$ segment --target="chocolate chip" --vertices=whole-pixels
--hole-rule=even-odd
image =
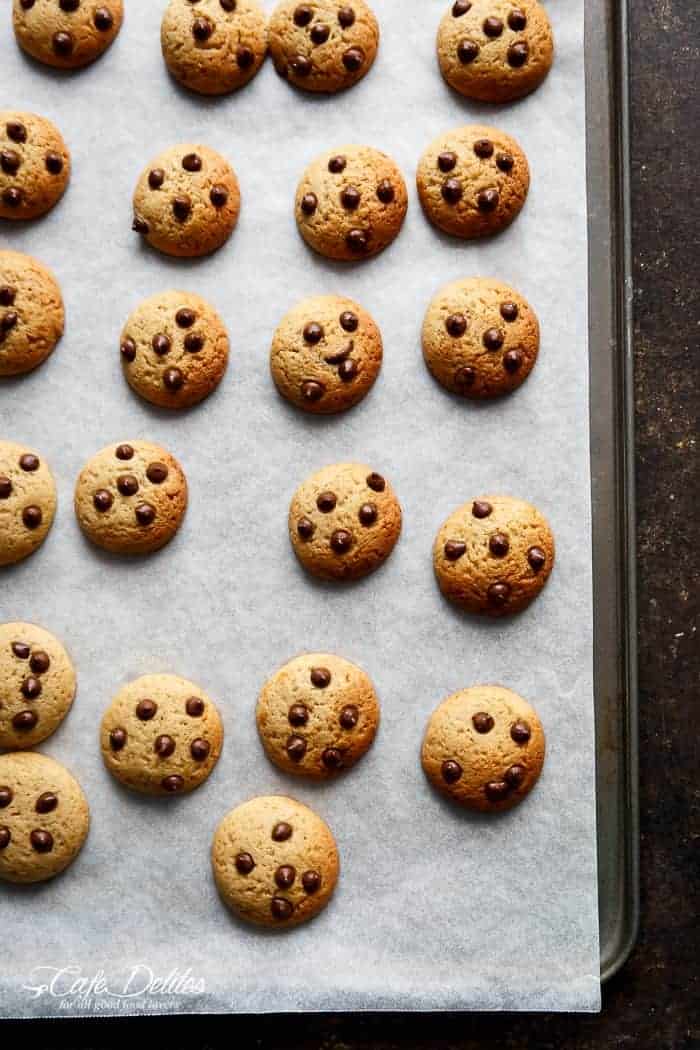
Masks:
[[[110,747],[112,751],[120,751],[125,747],[127,740],[127,732],[122,728],[115,728],[110,732],[109,737]]]
[[[378,515],[378,511],[376,505],[369,503],[365,503],[360,508],[358,515],[360,521],[363,526],[368,527],[372,525],[377,521]]]
[[[355,728],[359,720],[359,715],[360,713],[358,707],[354,705],[347,705],[342,710],[339,717],[339,723],[341,727],[346,730],[351,730]]]
[[[460,779],[463,773],[463,770],[459,763],[454,760],[447,760],[441,764],[441,772],[443,779],[447,784],[454,784]]]
[[[342,28],[349,28],[355,23],[355,13],[352,7],[348,6],[342,6],[338,12],[338,20]]]
[[[156,737],[154,744],[154,752],[161,758],[166,758],[170,756],[174,753],[176,746],[175,740],[171,736],[163,734]]]
[[[21,686],[21,692],[24,697],[31,700],[35,699],[42,693],[42,688],[40,680],[33,676],[28,676],[23,682]]]
[[[198,762],[205,761],[209,755],[210,751],[210,743],[206,740],[202,738],[197,738],[190,744],[190,753],[193,759]]]
[[[0,850],[6,849],[9,844],[11,840],[11,832],[9,828],[3,825],[0,829]]]
[[[463,557],[466,552],[466,544],[462,541],[449,540],[444,544],[444,554],[447,560],[452,561],[456,561]]]
[[[473,149],[476,156],[482,159],[490,158],[494,152],[494,147],[492,142],[488,139],[479,139],[474,144]]]
[[[214,28],[207,18],[201,17],[197,17],[192,24],[192,33],[195,39],[199,42],[205,42],[212,35]]]
[[[35,805],[35,812],[42,814],[46,814],[53,811],[57,808],[59,801],[57,795],[52,792],[43,792],[37,799]]]
[[[296,878],[296,869],[290,865],[281,865],[276,871],[274,876],[275,882],[280,889],[288,889],[293,885]]]
[[[335,174],[342,173],[347,165],[347,161],[345,157],[341,155],[338,155],[331,158],[328,163],[328,168],[329,172]]]
[[[514,163],[514,159],[510,154],[502,153],[498,153],[496,159],[497,168],[506,173],[512,170]]]
[[[227,188],[220,184],[216,184],[210,191],[210,200],[213,206],[218,209],[224,207],[228,201],[229,194]]]
[[[304,400],[311,403],[315,403],[321,400],[325,393],[325,387],[322,383],[312,380],[308,380],[303,383],[301,387],[301,395]]]
[[[285,841],[291,838],[293,833],[293,828],[289,823],[282,821],[275,824],[272,830],[271,836],[273,841],[280,842]]]
[[[251,68],[254,64],[255,60],[255,53],[249,48],[245,46],[238,46],[236,52],[236,61],[239,68],[244,71]]]
[[[62,10],[66,12],[74,12],[79,8],[80,4],[80,0],[59,0],[59,5]]]
[[[167,793],[176,793],[182,791],[185,785],[184,778],[179,775],[174,774],[164,777],[161,781],[161,786]]]
[[[161,188],[165,180],[165,174],[164,170],[160,168],[150,170],[148,180],[150,188],[154,190]]]
[[[197,154],[193,152],[184,156],[182,160],[182,165],[183,169],[190,173],[195,173],[201,171],[202,167],[202,158]]]
[[[286,899],[277,897],[273,897],[270,904],[271,912],[274,918],[281,921],[289,919],[293,913],[293,905]]]
[[[340,750],[336,748],[328,748],[322,754],[321,759],[323,764],[328,770],[333,771],[340,770],[344,766],[343,756]]]
[[[40,461],[38,457],[31,453],[25,453],[20,458],[18,462],[21,469],[26,472],[35,472],[40,467]]]
[[[516,764],[508,768],[503,777],[510,787],[514,789],[520,786],[526,777],[526,770],[524,766]]]
[[[33,711],[25,710],[16,714],[12,720],[12,724],[15,729],[22,731],[27,731],[32,729],[38,724],[38,715]]]
[[[220,0],[220,5],[224,11],[228,12],[232,12],[236,10],[237,0]]]
[[[140,721],[150,721],[155,715],[157,711],[157,705],[152,699],[143,699],[138,702],[135,712]]]
[[[499,204],[500,196],[498,190],[494,189],[486,189],[479,192],[477,196],[477,207],[482,212],[491,212],[495,210]]]
[[[503,800],[510,794],[510,788],[507,782],[503,781],[491,781],[485,785],[484,790],[487,799],[492,802],[498,802]]]
[[[141,525],[146,526],[152,524],[156,516],[156,510],[149,504],[144,502],[137,505],[135,509],[135,515],[137,522]]]
[[[7,332],[11,331],[17,324],[19,319],[18,314],[14,311],[7,311],[0,320],[0,332],[4,338]]]
[[[113,16],[108,9],[104,7],[100,7],[95,12],[93,20],[96,28],[102,32],[107,32],[112,29],[114,22]]]
[[[240,852],[235,859],[235,865],[239,874],[244,875],[250,874],[256,866],[253,858],[251,854],[246,852]]]
[[[15,187],[11,187],[4,190],[2,197],[4,203],[7,207],[14,208],[20,207],[24,198],[23,191]]]
[[[336,531],[332,534],[330,543],[331,547],[335,553],[340,555],[348,553],[352,546],[353,542],[352,533],[345,529],[341,529]]]
[[[360,192],[354,186],[349,186],[342,191],[340,197],[341,203],[347,210],[355,210],[359,206],[361,198]]]
[[[32,847],[36,852],[44,854],[52,851],[54,843],[53,837],[50,832],[40,829],[31,830],[30,837],[30,842]]]
[[[326,42],[330,34],[330,28],[326,25],[322,23],[315,23],[310,32],[310,37],[314,44],[320,45]]]
[[[9,138],[13,141],[20,144],[26,142],[27,138],[27,131],[25,125],[18,121],[11,121],[6,124],[6,132]]]
[[[454,169],[457,163],[457,156],[454,152],[448,151],[444,151],[439,154],[437,160],[437,165],[440,171],[444,173],[448,173]]]
[[[507,20],[509,28],[517,32],[525,29],[527,24],[527,17],[523,9],[515,8],[510,13]]]
[[[386,487],[386,482],[384,478],[376,472],[372,472],[366,479],[366,483],[369,488],[376,492],[383,492]]]
[[[546,562],[546,556],[545,551],[541,548],[533,545],[528,551],[527,555],[529,564],[535,572],[539,572],[544,566]]]
[[[186,713],[191,717],[200,717],[203,715],[205,708],[205,702],[199,697],[190,697],[186,702],[185,709],[186,707]]]
[[[490,537],[489,544],[489,548],[492,554],[497,557],[502,557],[506,555],[509,549],[509,541],[507,536],[502,533],[495,533]]]
[[[198,333],[192,332],[186,335],[184,342],[184,347],[187,352],[192,353],[198,353],[203,349],[204,343],[204,339],[202,335]]]
[[[312,895],[318,891],[321,885],[321,874],[314,870],[311,870],[304,872],[301,879],[303,887],[307,894]]]
[[[308,540],[313,536],[315,529],[313,522],[309,519],[303,516],[297,523],[297,531],[299,536],[304,540]]]
[[[20,155],[16,151],[3,149],[0,153],[0,167],[5,174],[15,174],[19,168],[21,163]]]
[[[168,469],[166,465],[160,462],[153,462],[147,468],[146,475],[149,481],[154,484],[161,484],[168,478]]]
[[[501,35],[504,29],[503,22],[498,17],[490,16],[485,19],[483,26],[483,30],[486,35],[491,38],[495,38]]]
[[[337,497],[333,492],[327,491],[319,494],[316,501],[317,506],[320,511],[325,514],[330,513],[335,509],[337,502]]]
[[[37,650],[32,653],[29,665],[31,670],[36,674],[44,674],[50,668],[50,659],[47,653],[41,650]]]
[[[0,306],[8,307],[14,304],[16,296],[16,289],[13,287],[5,285],[6,286],[0,286]]]
[[[45,165],[47,170],[50,174],[57,175],[61,173],[63,169],[64,163],[63,157],[58,152],[51,151],[46,154],[45,159]]]
[[[472,5],[471,0],[455,0],[452,9],[452,15],[456,18],[463,16],[471,9]]]
[[[445,327],[449,335],[454,338],[458,338],[464,335],[468,326],[468,320],[461,314],[453,314],[448,316],[445,322]]]
[[[365,58],[365,53],[360,47],[354,47],[349,49],[343,54],[342,61],[347,71],[352,73],[358,71],[363,65]]]
[[[355,254],[362,254],[368,249],[369,241],[369,235],[367,231],[357,228],[353,228],[347,234],[345,239],[348,249]]]
[[[124,461],[132,459],[134,455],[134,448],[130,445],[125,443],[118,446],[115,451],[116,458]]]
[[[514,43],[508,48],[507,55],[508,64],[513,68],[520,68],[527,63],[529,55],[529,48],[527,43],[523,41]]]
[[[120,346],[120,352],[123,359],[130,363],[134,361],[136,356],[136,345],[133,339],[127,337],[122,342]]]
[[[529,724],[523,720],[519,720],[512,724],[510,731],[510,734],[513,741],[520,745],[528,743],[531,737],[531,730]]]
[[[122,475],[117,478],[117,487],[119,492],[123,495],[129,497],[133,495],[138,491],[139,487],[137,479],[132,475]]]
[[[188,307],[182,307],[175,313],[175,320],[178,327],[185,329],[191,328],[194,323],[195,323],[197,316],[194,310]]]
[[[37,0],[19,0],[21,6],[23,10],[28,10],[32,8]]]
[[[12,790],[9,786],[2,786],[0,789],[0,808],[6,808],[12,801],[14,797],[14,794]]]
[[[489,586],[487,593],[489,604],[500,607],[504,606],[507,602],[511,592],[511,588],[509,584],[505,583],[496,583]]]
[[[73,52],[74,43],[72,35],[68,32],[62,31],[54,34],[52,40],[53,51],[59,56],[64,57],[68,56]]]
[[[294,23],[299,27],[305,27],[310,23],[313,17],[313,9],[307,5],[299,5],[295,10],[293,15]]]
[[[324,330],[322,326],[315,322],[310,322],[303,328],[303,337],[306,342],[312,345],[314,345],[321,341],[324,336]]]
[[[489,714],[485,712],[477,712],[472,717],[472,722],[476,731],[481,734],[485,734],[491,731],[494,727],[495,723],[493,717]]]
[[[29,659],[32,650],[28,644],[21,642],[12,642],[12,650],[15,656],[20,659]]]
[[[389,179],[382,179],[378,185],[376,193],[379,200],[384,204],[388,204],[394,201],[395,197],[395,190]]]
[[[475,518],[482,519],[491,515],[493,508],[491,504],[483,500],[475,500],[472,505],[472,513]]]
[[[7,499],[11,495],[13,487],[11,482],[8,478],[4,476],[0,476],[0,499]]]
[[[22,517],[23,522],[26,527],[31,530],[35,530],[41,525],[43,517],[42,511],[38,506],[30,505],[23,510]]]
[[[467,39],[460,41],[457,50],[457,56],[460,62],[465,65],[470,64],[475,60],[479,53],[480,49],[479,45],[474,41]]]
[[[354,340],[349,340],[347,344],[339,350],[330,354],[324,356],[324,361],[329,364],[339,364],[345,361],[354,348]]]
[[[151,342],[152,348],[157,355],[162,356],[166,355],[171,349],[171,339],[163,333],[154,335]]]
[[[171,367],[166,369],[163,375],[163,383],[166,389],[172,392],[177,392],[184,384],[185,380],[184,375],[181,370],[175,367]]]
[[[459,180],[455,178],[451,178],[444,181],[441,190],[442,196],[445,201],[450,204],[455,205],[462,199],[463,193],[463,189]]]
[[[502,318],[506,321],[510,323],[514,322],[518,317],[519,312],[517,304],[511,301],[506,301],[501,304],[500,311]]]
[[[297,727],[307,724],[309,716],[308,708],[303,704],[293,704],[288,711],[288,720],[291,725]]]
[[[340,324],[344,331],[351,333],[356,331],[359,324],[359,320],[356,314],[351,311],[344,311],[340,316],[339,320]]]
[[[302,761],[306,753],[307,747],[306,741],[301,737],[297,735],[292,735],[287,739],[286,746],[286,752],[290,760],[297,763]]]
[[[318,198],[314,193],[310,192],[303,196],[300,204],[301,210],[305,215],[310,216],[314,214],[317,209],[318,203]]]
[[[506,371],[512,374],[518,371],[522,364],[522,355],[520,351],[515,349],[511,349],[504,354],[503,361],[503,365]]]
[[[289,64],[294,74],[299,77],[304,78],[310,75],[312,71],[312,63],[305,55],[297,54],[291,58]]]
[[[186,221],[190,214],[192,206],[190,198],[186,195],[179,195],[172,199],[172,210],[175,217],[182,222]]]
[[[462,389],[467,389],[474,385],[476,378],[476,372],[474,368],[468,366],[460,367],[455,374],[455,384]]]
[[[149,224],[139,216],[135,215],[132,224],[133,231],[145,236],[150,232]]]
[[[346,383],[350,382],[358,375],[358,365],[354,360],[346,359],[341,362],[338,369],[339,378]]]
[[[321,667],[315,667],[311,669],[310,676],[311,683],[317,688],[324,689],[328,687],[332,679],[331,673],[327,668]]]

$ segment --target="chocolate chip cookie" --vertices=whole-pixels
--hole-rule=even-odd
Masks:
[[[0,748],[17,749],[33,747],[53,733],[70,710],[76,691],[76,677],[73,665],[63,645],[49,632],[33,624],[19,622],[0,624]]]
[[[283,929],[293,927],[313,918],[325,907],[333,893],[339,874],[339,857],[334,837],[325,822],[309,808],[294,800],[283,796],[256,797],[229,812],[220,823],[214,836],[211,855],[214,878],[223,902],[240,918],[258,925]]]
[[[392,553],[401,532],[402,516],[401,507],[391,486],[385,478],[364,464],[344,463],[326,467],[310,477],[298,488],[291,502],[288,524],[291,543],[300,562],[308,572],[323,579],[342,581],[358,579],[376,570]]]
[[[315,414],[330,414],[344,411],[354,406],[365,397],[374,383],[381,367],[383,352],[381,333],[371,316],[353,300],[336,295],[310,297],[297,304],[285,317],[276,330],[271,349],[270,364],[273,379],[281,395],[298,407]]]
[[[484,496],[460,507],[446,521],[437,534],[433,553],[435,573],[443,594],[466,611],[498,617],[518,612],[527,607],[542,591],[554,566],[555,554],[554,538],[546,520],[536,508],[525,501],[505,496]]]
[[[352,0],[351,4],[336,0],[310,0],[304,3],[297,0],[281,0],[272,15],[270,22],[270,49],[277,73],[296,87],[313,92],[334,93],[352,86],[365,76],[375,60],[379,42],[379,28],[376,18],[365,0]]]
[[[265,684],[258,699],[256,718],[258,730],[268,758],[284,771],[318,780],[328,779],[353,766],[366,752],[374,741],[380,717],[379,703],[371,680],[361,668],[341,657],[325,653],[311,653],[293,659],[277,671]]]
[[[34,883],[49,879],[66,869],[76,858],[87,836],[89,828],[89,808],[81,787],[65,767],[47,756],[34,752],[19,752],[0,755],[0,880],[16,883]]]
[[[44,214],[54,207],[63,194],[69,181],[71,166],[69,151],[58,129],[46,118],[24,111],[2,110],[0,114],[0,218],[15,220],[29,220]]]
[[[537,88],[549,73],[553,58],[553,37],[548,17],[538,0],[454,0],[440,23],[437,39],[437,50],[440,69],[446,81],[457,91],[467,97],[487,102],[505,102],[523,97]]]
[[[545,756],[545,735],[537,714],[523,698],[510,690],[496,685],[481,685],[461,690],[441,703],[430,718],[422,746],[422,766],[429,780],[438,791],[467,808],[489,812],[510,809],[522,801],[534,787],[541,773]]]
[[[367,146],[347,145],[338,149],[325,152],[310,164],[302,177],[296,193],[295,212],[297,224],[303,238],[314,250],[329,258],[348,261],[369,258],[379,253],[391,243],[401,230],[407,210],[408,200],[404,178],[393,160],[380,151]]]
[[[164,60],[173,76],[187,88],[205,95],[221,95],[234,91],[249,82],[263,63],[267,49],[267,20],[258,0],[198,0],[197,4],[189,0],[170,0],[164,14],[161,27],[161,43]]]
[[[39,61],[57,68],[72,69],[86,66],[104,53],[118,34],[123,20],[123,0],[13,0],[13,23],[17,41],[26,52]]]
[[[155,158],[142,173],[135,189],[133,230],[144,238],[155,248],[168,255],[180,257],[197,257],[209,254],[221,247],[230,236],[237,222],[240,206],[240,194],[238,180],[231,166],[220,154],[204,145],[185,144],[172,147]]]
[[[34,553],[47,536],[53,522],[56,508],[56,489],[53,477],[45,461],[29,448],[12,442],[0,441],[0,566],[15,563]]]
[[[162,407],[178,409],[190,406],[204,399],[216,388],[224,374],[228,360],[229,342],[225,327],[216,311],[202,298],[192,293],[169,291],[144,300],[131,315],[122,332],[120,342],[120,354],[125,377],[133,389],[147,400]]]
[[[141,554],[156,551],[171,540],[181,525],[187,506],[187,482],[181,467],[174,456],[158,445],[143,440],[108,446],[99,452],[86,464],[77,481],[74,500],[76,516],[83,532],[97,546],[119,554]]]
[[[142,676],[123,687],[113,699],[102,720],[100,739],[103,759],[108,771],[127,787],[147,795],[168,796],[188,793],[201,785],[210,775],[219,759],[223,742],[223,727],[220,715],[212,699],[193,683],[174,675],[157,674]]]
[[[522,149],[514,139],[498,129],[481,125],[468,125],[440,135],[425,151],[419,163],[417,178],[418,193],[425,213],[432,223],[447,233],[466,240],[493,234],[510,224],[520,212],[526,200],[530,181],[528,161]]]
[[[495,397],[512,392],[524,382],[537,361],[540,337],[537,317],[525,299],[511,287],[497,280],[488,278],[472,278],[453,282],[442,289],[431,302],[424,320],[422,336],[424,358],[431,373],[448,391],[468,398],[479,399]]]
[[[32,256],[10,250],[0,250],[0,377],[22,374],[30,371],[43,362],[54,349],[64,330],[64,305],[60,289],[51,271]]]

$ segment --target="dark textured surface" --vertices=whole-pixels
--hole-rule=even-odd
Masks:
[[[696,537],[700,496],[696,442],[700,407],[700,329],[698,189],[700,166],[700,2],[696,0],[631,0],[633,234],[634,238],[641,713],[642,925],[638,945],[627,967],[605,990],[601,1016],[475,1016],[243,1019],[137,1022],[139,1037],[173,1049],[186,1046],[192,1050],[229,1045],[261,1050],[497,1050],[689,1050],[700,1047],[700,995],[698,957],[698,759],[700,640],[697,632],[700,550]],[[134,1024],[69,1023],[33,1026],[37,1046],[75,1049],[120,1046],[137,1034]],[[29,1036],[27,1027],[0,1026],[4,1046]]]

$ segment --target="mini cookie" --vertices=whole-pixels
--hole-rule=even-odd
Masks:
[[[9,250],[0,250],[0,376],[10,376],[29,372],[45,360],[53,350],[64,332],[64,307],[60,289],[52,273],[37,260],[28,255]]]
[[[81,528],[87,537],[98,546],[115,553],[140,554],[156,551],[171,540],[180,526],[187,507],[187,482],[181,467],[175,458],[160,446],[143,440],[109,446],[100,451],[86,464],[77,481],[75,492],[75,511]]]
[[[141,235],[154,247],[166,254],[181,257],[197,257],[209,254],[222,246],[232,233],[239,215],[240,195],[238,180],[232,168],[220,154],[206,146],[185,144],[170,148],[156,157],[141,175],[134,194],[134,231]]]
[[[339,875],[339,857],[334,837],[325,822],[309,808],[285,796],[255,797],[231,811],[223,818],[214,835],[211,854],[214,878],[223,902],[239,917],[257,925],[289,929],[313,918],[325,907],[333,893]]]
[[[444,231],[460,238],[470,239],[493,234],[511,223],[523,208],[529,188],[530,174],[526,156],[516,141],[498,129],[479,125],[469,125],[448,132],[435,139],[420,159],[417,176],[417,186],[422,206],[430,221]]]
[[[133,389],[148,401],[166,408],[183,408],[201,401],[215,389],[226,370],[229,346],[226,330],[218,314],[204,299],[192,293],[169,291],[144,300],[131,315],[121,334],[120,351],[124,375]]]
[[[52,474],[45,462],[32,450],[24,446],[0,440],[0,566],[15,563],[34,553],[43,542],[53,522],[56,508],[56,488]]]
[[[101,747],[104,762],[109,772],[129,788],[147,795],[164,796],[188,793],[200,786],[210,775],[219,759],[223,742],[223,727],[220,715],[212,699],[192,682],[168,673],[143,676],[125,685],[114,698],[104,715],[101,727]]]
[[[341,412],[352,407],[364,398],[374,383],[381,367],[383,352],[381,333],[371,316],[354,301],[335,295],[310,297],[296,305],[285,317],[277,329],[273,340],[270,361],[272,377],[281,395],[298,407],[315,414],[329,414]]]
[[[422,338],[425,361],[432,374],[447,390],[462,396],[475,399],[491,398],[511,392],[523,383],[536,363],[539,349],[539,325],[536,315],[525,299],[509,286],[492,278],[472,278],[451,283],[442,289],[431,302],[424,320]]]
[[[34,752],[0,754],[0,880],[16,883],[34,883],[49,879],[66,869],[76,858],[87,836],[89,825],[89,808],[81,787],[65,767],[47,756]]]
[[[48,119],[27,112],[2,110],[0,114],[0,217],[7,219],[33,219],[49,211],[63,195],[69,180],[71,167],[69,151],[58,129]]]
[[[164,14],[161,29],[161,43],[164,60],[173,76],[188,89],[207,95],[220,95],[236,90],[252,79],[264,61],[267,49],[267,22],[265,14],[257,0],[200,0],[194,5],[191,0],[170,0]]]
[[[49,632],[31,623],[0,623],[0,680],[2,697],[0,701],[0,747],[15,750],[34,746],[52,734],[70,710],[76,691],[76,674],[69,657],[61,643]]]
[[[456,91],[470,98],[488,102],[504,102],[520,98],[535,90],[543,81],[551,68],[553,56],[553,37],[548,17],[538,0],[454,0],[440,23],[437,40],[438,59],[443,77]]]
[[[511,690],[495,685],[483,685],[464,689],[443,701],[430,718],[422,746],[422,766],[429,780],[437,790],[467,808],[489,812],[510,809],[523,800],[536,784],[543,766],[545,754],[545,735],[537,714],[525,700]]]
[[[311,163],[302,177],[296,193],[295,212],[297,224],[304,239],[314,250],[329,258],[348,261],[371,257],[382,251],[398,234],[404,221],[408,204],[407,191],[403,177],[393,160],[379,151],[366,146],[346,145],[338,150],[328,151]]]
[[[533,601],[545,586],[554,564],[555,556],[554,538],[546,520],[534,506],[521,500],[505,496],[485,496],[462,506],[449,517],[437,534],[433,551],[435,573],[443,594],[466,611],[500,617],[521,611]]]
[[[365,76],[375,60],[379,42],[379,26],[373,13],[364,0],[354,0],[350,3],[343,3],[336,0],[312,0],[306,4],[295,0],[283,0],[277,6],[270,20],[270,49],[277,73],[295,86],[313,92],[334,93],[352,86]]]
[[[123,19],[123,0],[13,0],[13,19],[15,35],[20,46],[35,59],[54,67],[72,69],[85,66],[97,59],[111,44],[119,32]]]
[[[324,653],[313,653],[291,660],[266,682],[259,696],[256,715],[258,732],[269,759],[284,771],[318,780],[330,778],[354,765],[368,750],[376,735],[380,714],[378,701],[372,682],[362,669],[341,657]]]
[[[401,532],[402,514],[400,505],[389,483],[379,474],[362,464],[344,463],[326,467],[310,477],[298,488],[291,502],[288,525],[291,542],[299,561],[311,574],[327,580],[354,580],[368,575],[380,566],[392,552]]]

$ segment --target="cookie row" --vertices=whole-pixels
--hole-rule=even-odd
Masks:
[[[269,21],[258,0],[168,0],[161,23],[161,49],[169,72],[188,89],[207,95],[221,95],[240,89],[252,79],[262,65],[269,47],[277,73],[295,87],[317,93],[334,93],[352,87],[370,71],[378,50],[380,31],[376,17],[365,0],[307,0],[280,0]],[[436,44],[439,67],[447,83],[465,97],[491,102],[503,102],[523,97],[537,88],[547,76],[553,60],[553,35],[546,12],[537,0],[453,0],[439,25]],[[124,18],[123,0],[13,0],[13,24],[17,42],[32,57],[55,68],[72,69],[83,67],[102,55],[118,34]]]

